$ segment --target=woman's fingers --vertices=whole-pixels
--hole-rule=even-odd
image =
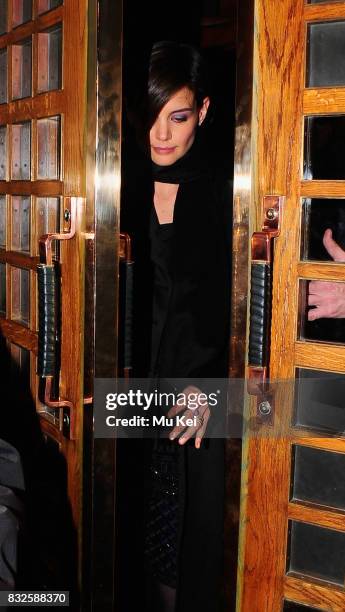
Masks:
[[[173,440],[180,436],[178,440],[179,444],[183,445],[191,438],[196,436],[195,447],[200,449],[201,441],[205,433],[210,414],[210,410],[208,405],[205,401],[204,394],[196,387],[190,385],[184,389],[183,394],[186,400],[175,405],[168,411],[167,416],[171,417],[175,417],[183,410],[184,414],[178,418],[180,422],[172,429],[169,435],[169,439]],[[197,400],[200,394],[199,401]]]
[[[183,444],[186,441],[195,434],[199,426],[197,420],[201,415],[195,415],[192,411],[187,409],[182,417],[180,417],[181,423],[175,426],[169,435],[169,438],[172,440],[182,433],[184,434],[179,438],[179,442]]]
[[[180,397],[179,403],[174,405],[168,412],[166,416],[173,417],[178,414],[182,411],[188,409],[192,411],[199,407],[196,400],[197,396],[201,393],[200,389],[191,385],[187,386],[180,395],[185,397],[183,402]]]
[[[210,416],[210,411],[208,407],[202,414],[196,415],[194,414],[190,415],[191,411],[186,411],[185,415],[183,415],[184,420],[184,424],[176,425],[169,435],[169,439],[173,440],[181,434],[182,434],[178,440],[179,444],[183,445],[190,439],[195,436],[196,438],[195,444],[196,448],[200,448],[202,438],[203,438],[206,430],[208,421]],[[189,418],[194,423],[191,425],[186,424],[186,420],[187,423]],[[201,425],[197,420],[200,416],[202,418]]]
[[[187,409],[183,417],[184,418],[183,422],[178,425],[175,426],[169,435],[169,439],[173,440],[185,430],[187,426],[185,423],[187,419],[191,418],[191,415],[187,414],[192,412],[188,410]]]
[[[173,417],[177,416],[180,412],[186,410],[187,408],[186,403],[182,404],[176,404],[167,412],[167,416],[169,417]]]
[[[201,445],[201,443],[206,431],[207,425],[210,415],[210,411],[208,408],[208,413],[206,417],[204,420],[202,425],[198,430],[196,434],[195,445],[196,448],[199,449]]]

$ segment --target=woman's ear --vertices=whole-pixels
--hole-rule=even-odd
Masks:
[[[210,99],[209,97],[205,97],[203,101],[202,105],[199,111],[199,126],[202,124],[206,117],[210,103]]]

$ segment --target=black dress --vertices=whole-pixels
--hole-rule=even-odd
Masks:
[[[152,449],[146,488],[148,501],[147,508],[145,543],[145,555],[149,573],[162,583],[176,589],[177,581],[177,552],[179,497],[178,456],[176,443],[166,438],[166,432],[156,429]],[[159,352],[159,347],[164,329],[165,319],[172,287],[172,272],[171,267],[173,228],[173,223],[159,224],[155,211],[153,208],[150,223],[151,259],[154,269],[152,328],[152,352],[150,372],[151,377],[154,381],[157,375],[154,358]],[[159,380],[155,386],[159,386]]]
[[[153,207],[150,222],[151,261],[153,265],[154,276],[153,295],[152,324],[151,357],[150,374],[153,378],[157,371],[155,360],[159,351],[159,347],[162,337],[166,314],[168,311],[169,301],[172,288],[172,244],[174,229],[174,223],[159,224],[154,207]]]
[[[180,181],[174,209],[174,220],[172,228],[158,226],[158,221],[152,214],[153,190],[145,194],[145,200],[138,201],[138,190],[132,195],[133,210],[129,215],[128,231],[132,232],[135,249],[137,283],[134,317],[137,335],[142,340],[135,345],[136,377],[145,376],[145,363],[151,364],[151,372],[160,380],[172,378],[188,380],[197,386],[202,378],[207,386],[214,379],[227,377],[230,309],[231,249],[231,192],[229,182],[206,171]],[[195,440],[191,439],[182,446],[168,439],[169,449],[174,449],[173,473],[177,478],[177,507],[174,513],[177,524],[173,541],[176,545],[176,612],[218,612],[222,606],[224,491],[224,439],[204,438],[200,449],[195,449]],[[148,289],[151,266],[143,265],[150,250],[156,274],[153,279],[160,297],[152,309],[152,292]],[[174,575],[174,554],[169,559],[169,569],[162,571],[161,579],[170,580]],[[152,324],[152,311],[158,310],[160,320]],[[160,265],[166,258],[168,263],[167,274]],[[213,430],[211,416],[206,436]],[[152,248],[157,236],[160,249]],[[150,342],[148,330],[152,331]]]

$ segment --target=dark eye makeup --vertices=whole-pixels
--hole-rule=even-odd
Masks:
[[[189,117],[188,115],[172,115],[172,117],[173,121],[178,122],[178,123],[187,121]]]

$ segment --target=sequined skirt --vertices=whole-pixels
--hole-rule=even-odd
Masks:
[[[147,512],[145,536],[145,556],[149,571],[161,582],[176,589],[177,575],[177,548],[179,505],[178,450],[176,444],[165,438],[161,438],[154,441],[149,470],[147,485]]]

